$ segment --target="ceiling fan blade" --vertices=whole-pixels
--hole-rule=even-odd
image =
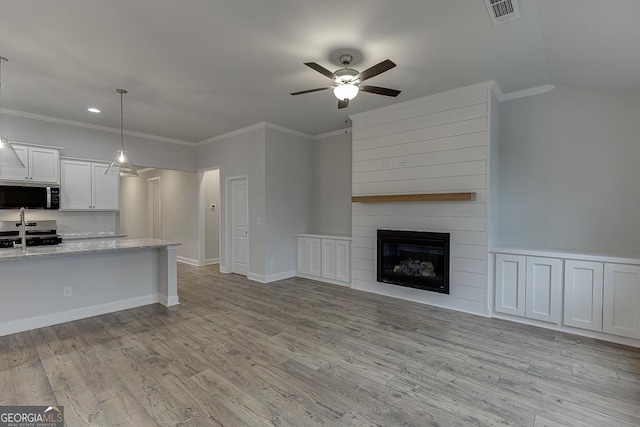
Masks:
[[[387,71],[396,66],[396,64],[388,59],[381,62],[369,68],[358,74],[355,78],[361,80],[359,81],[364,81],[370,78]]]
[[[307,66],[324,75],[333,80],[335,80],[337,77],[334,73],[314,62],[303,63]]]
[[[343,100],[339,100],[338,103],[338,109],[346,108],[348,106],[349,102],[348,98]]]
[[[399,95],[401,91],[393,89],[381,87],[364,85],[358,85],[359,89],[364,92],[374,93],[375,94],[388,96],[395,97]]]
[[[332,86],[328,87],[318,88],[306,90],[292,93],[289,95],[297,95],[321,91],[333,88]]]

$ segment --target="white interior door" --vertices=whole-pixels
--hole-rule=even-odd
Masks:
[[[230,197],[231,201],[230,206],[230,213],[232,237],[231,242],[231,272],[246,276],[248,271],[248,187],[246,178],[231,180]]]
[[[152,178],[147,180],[148,214],[148,237],[160,239],[162,238],[161,227],[161,184],[160,177]]]

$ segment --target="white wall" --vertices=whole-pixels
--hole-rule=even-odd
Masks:
[[[266,281],[295,275],[296,263],[295,234],[307,231],[312,227],[313,187],[313,140],[268,128],[266,128],[266,158],[265,181],[266,185],[265,244],[265,276]]]
[[[161,169],[154,169],[147,172],[141,173],[139,177],[121,177],[120,210],[120,231],[130,237],[148,237],[147,179],[157,177],[161,178],[161,214],[162,218],[161,229],[162,239],[182,243],[178,248],[178,256],[194,262],[198,259],[198,242],[196,213],[197,199],[197,173],[189,172]]]
[[[351,235],[351,190],[352,168],[352,134],[342,132],[336,135],[314,141],[313,182],[313,225],[311,230],[299,230],[321,234],[336,235]]]
[[[489,114],[491,95],[491,84],[485,83],[353,116],[353,195],[402,194],[436,192],[476,192],[476,200],[469,202],[354,203],[353,208],[352,231],[353,274],[352,286],[358,289],[479,314],[487,314],[487,260],[488,256],[487,217],[487,192],[489,148]],[[376,281],[376,229],[388,229],[448,232],[451,238],[450,291],[448,295],[380,283]]]
[[[206,169],[220,166],[220,191],[221,205],[226,205],[226,183],[227,178],[244,175],[248,176],[249,246],[248,273],[261,277],[265,275],[265,242],[264,221],[259,225],[257,219],[265,219],[265,125],[261,124],[223,136],[211,143],[197,148],[197,169]],[[230,256],[226,233],[221,233],[221,244],[220,265],[222,271],[230,271]],[[226,213],[224,207],[220,212],[223,230],[225,229]]]
[[[219,247],[220,231],[220,213],[221,209],[220,198],[220,174],[218,169],[206,171],[203,176],[205,211],[205,259],[209,262],[219,261],[220,255]],[[211,208],[212,203],[216,208]]]
[[[592,89],[580,87],[558,87],[549,93],[501,103],[500,192],[500,220],[497,227],[497,243],[536,248],[574,251],[600,251],[616,254],[637,254],[640,232],[639,222],[640,214],[640,170],[640,94]]]

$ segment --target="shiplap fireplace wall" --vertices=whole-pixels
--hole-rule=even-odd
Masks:
[[[353,203],[352,209],[352,288],[483,315],[489,315],[488,272],[489,219],[493,219],[491,213],[491,188],[497,180],[496,160],[499,128],[499,105],[493,89],[499,90],[493,81],[492,81],[352,116],[353,124],[353,169],[352,192],[353,196],[429,193],[475,192],[475,200],[466,201]],[[376,234],[378,229],[448,232],[451,238],[450,291],[448,295],[380,283],[376,281]]]

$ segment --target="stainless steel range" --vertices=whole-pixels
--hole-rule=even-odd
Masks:
[[[40,220],[38,221],[27,221],[25,224],[25,234],[27,246],[56,245],[62,242],[61,238],[57,233],[57,222],[54,220]],[[11,248],[21,243],[20,228],[20,221],[0,221],[0,248]]]

